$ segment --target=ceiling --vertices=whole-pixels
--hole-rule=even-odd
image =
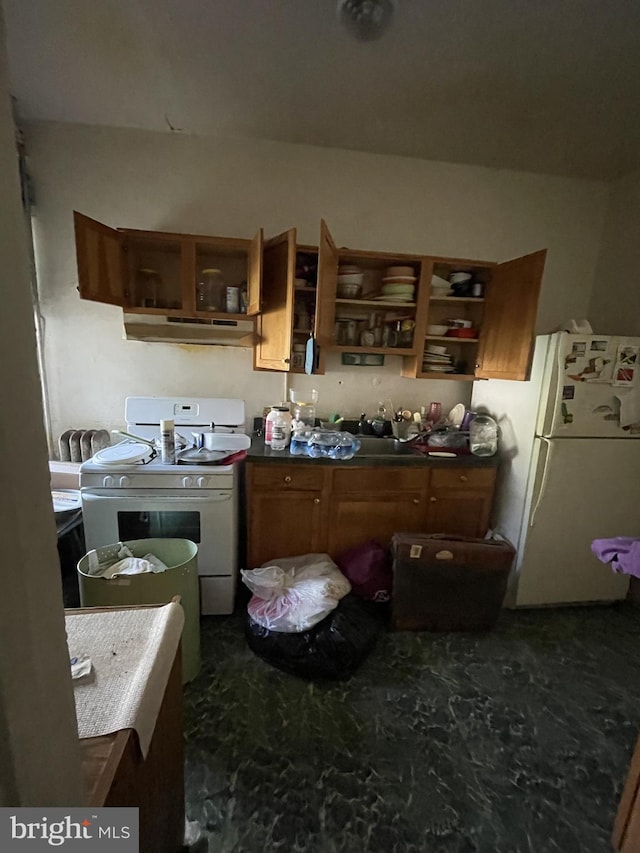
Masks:
[[[334,0],[48,0],[3,0],[12,86],[22,117],[232,137],[249,137],[556,174],[609,179],[640,168],[640,2],[636,0],[398,0],[391,28],[378,41],[358,42],[338,23]]]

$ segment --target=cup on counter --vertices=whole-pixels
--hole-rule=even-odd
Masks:
[[[437,424],[441,420],[442,410],[442,406],[440,402],[431,402],[428,409],[427,414],[427,421],[433,424]]]

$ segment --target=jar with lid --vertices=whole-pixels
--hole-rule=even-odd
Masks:
[[[480,456],[493,456],[497,451],[497,445],[498,429],[496,421],[490,415],[484,414],[478,414],[471,422],[469,426],[469,444],[471,452],[475,455]]]
[[[285,448],[291,431],[292,418],[287,406],[272,406],[270,411],[266,418],[265,425],[265,445],[271,448],[274,436],[274,427],[277,421],[282,426],[283,422],[286,429],[286,440],[284,446]],[[283,447],[272,449],[285,449]]]
[[[141,307],[156,308],[163,307],[162,280],[157,270],[148,268],[142,268],[138,270],[136,280],[136,287],[137,301]]]
[[[208,268],[201,270],[198,278],[196,292],[197,300],[197,309],[202,311],[217,312],[225,312],[226,308],[226,302],[227,288],[221,273],[219,269]]]

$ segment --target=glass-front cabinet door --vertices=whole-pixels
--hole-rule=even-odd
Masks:
[[[75,211],[74,216],[79,279],[79,291],[82,298],[121,306],[129,312],[193,318],[225,317],[230,320],[256,314],[260,308],[260,287],[262,274],[263,238],[261,230],[251,239],[200,236],[128,229],[114,229]]]

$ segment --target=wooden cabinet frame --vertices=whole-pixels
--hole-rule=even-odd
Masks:
[[[495,488],[497,468],[492,466],[437,467],[427,466],[374,466],[316,465],[312,461],[288,463],[285,457],[281,463],[247,461],[247,498],[248,568],[254,568],[275,558],[324,551],[333,557],[353,546],[373,538],[387,545],[393,532],[442,533],[483,537],[487,532]],[[445,502],[443,512],[434,513],[434,505]],[[438,520],[447,518],[448,529],[442,529]]]
[[[144,314],[191,319],[244,320],[256,316],[258,336],[254,348],[254,369],[303,373],[303,367],[292,368],[292,345],[306,340],[297,336],[294,327],[296,252],[318,253],[318,274],[315,292],[315,322],[310,334],[318,345],[313,373],[324,373],[327,351],[387,354],[403,357],[402,376],[414,378],[465,380],[496,378],[522,380],[529,378],[535,330],[535,322],[546,250],[501,263],[411,254],[376,252],[338,248],[325,221],[321,220],[318,247],[297,245],[296,229],[291,229],[265,242],[260,229],[252,240],[113,228],[76,212],[74,216],[80,294],[82,298],[119,306],[129,314]],[[394,263],[412,266],[418,275],[415,303],[394,303],[376,299],[342,300],[336,295],[339,263],[355,263],[374,271]],[[241,257],[246,265],[247,287],[247,313],[233,314],[198,310],[196,302],[197,274],[205,255]],[[411,345],[390,347],[345,345],[336,340],[336,315],[339,310],[404,317],[415,323]],[[449,312],[463,311],[474,315],[480,328],[478,340],[466,340],[448,337],[437,340],[454,349],[460,361],[468,361],[466,372],[452,373],[422,370],[425,341],[435,340],[426,334],[428,325]],[[169,254],[179,269],[179,286],[171,303],[161,307],[142,306],[135,293],[136,253],[141,246]],[[485,280],[485,298],[435,298],[431,292],[431,276],[451,270],[470,270]]]
[[[260,292],[262,277],[263,237],[261,228],[252,240],[127,229],[115,229],[74,211],[74,221],[80,298],[119,306],[129,313],[150,314],[196,319],[213,318],[232,320],[246,320],[260,310]],[[196,305],[197,259],[198,251],[231,255],[245,259],[247,278],[247,313],[214,312],[199,310]],[[146,307],[136,304],[134,288],[134,255],[140,245],[157,251],[170,250],[179,263],[179,307]]]

